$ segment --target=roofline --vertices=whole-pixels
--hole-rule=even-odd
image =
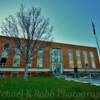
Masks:
[[[41,41],[41,42],[47,42],[52,44],[53,43],[54,44],[68,45],[68,46],[78,46],[79,47],[95,48],[95,49],[98,49],[95,47],[94,46],[77,45],[77,44],[67,44],[67,43],[59,43],[59,42],[54,42],[54,41]],[[0,38],[9,38],[10,39],[14,37],[2,36],[2,35],[0,35]],[[24,39],[24,38],[20,38],[20,39]],[[15,37],[14,38],[15,38]],[[19,39],[19,38],[18,38]]]

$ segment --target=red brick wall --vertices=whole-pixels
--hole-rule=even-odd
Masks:
[[[64,69],[65,69],[69,68],[69,59],[68,52],[68,48],[63,48],[62,51],[62,57]]]
[[[46,68],[49,66],[50,66],[50,48],[48,47],[49,48],[45,48],[43,54],[43,67]]]
[[[20,66],[18,67],[24,68],[25,64],[25,60],[21,57],[20,58]]]
[[[83,49],[80,49],[80,57],[83,68],[85,68],[85,64],[83,56]]]
[[[3,48],[3,44],[1,40],[0,42],[0,56],[1,58]]]
[[[24,72],[19,72],[18,75],[19,77],[23,77],[24,76]]]
[[[9,71],[10,72],[5,72],[5,76],[4,74],[5,77],[10,77],[11,76],[11,72]]]
[[[35,49],[33,53],[32,64],[32,68],[36,67],[37,65],[37,50]]]
[[[69,68],[68,53],[68,48],[72,48],[73,49],[74,59],[74,64],[77,65],[76,55],[76,51],[77,49],[81,50],[81,56],[81,60],[83,67],[85,66],[83,58],[83,54],[82,53],[84,50],[88,51],[88,58],[89,64],[91,67],[91,62],[89,52],[92,51],[93,51],[95,56],[95,60],[97,68],[100,68],[100,64],[96,48],[82,46],[70,45],[58,43],[53,43],[47,48],[45,48],[44,53],[44,60],[43,64],[44,68],[48,68],[49,65],[50,67],[50,48],[61,48],[62,50],[63,62],[64,68]],[[13,45],[13,41],[11,39],[3,37],[0,37],[0,54],[1,56],[2,48],[3,43],[8,42],[9,42],[11,46]],[[12,67],[14,56],[14,54],[10,54],[9,52],[9,56],[7,60],[7,65],[8,67]],[[34,53],[34,55],[32,63],[32,67],[36,67],[37,65],[37,50],[35,50]],[[25,62],[21,57],[20,62],[20,67],[24,67]],[[4,41],[1,41],[2,40]]]

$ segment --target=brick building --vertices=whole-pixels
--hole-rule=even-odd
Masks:
[[[74,67],[77,67],[79,71],[83,71],[87,70],[92,71],[100,71],[100,64],[96,47],[92,47],[84,46],[75,45],[59,43],[49,42],[49,46],[45,47],[41,47],[38,49],[34,51],[35,57],[34,56],[31,62],[29,62],[29,70],[28,68],[29,73],[27,73],[31,76],[35,76],[37,72],[41,72],[47,75],[50,73],[55,73],[56,70],[56,73],[65,73],[71,71],[73,71]],[[12,38],[1,36],[0,37],[0,76],[3,77],[17,76],[15,75],[19,76],[23,76],[24,74],[24,66],[25,62],[22,57],[21,57],[15,53],[10,53],[14,44]],[[20,52],[17,50],[15,49],[16,52]],[[46,42],[41,41],[45,44]]]

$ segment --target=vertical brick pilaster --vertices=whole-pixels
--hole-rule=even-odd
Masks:
[[[77,49],[73,48],[73,57],[74,63],[74,67],[77,66],[77,61],[76,54],[76,50]]]
[[[0,57],[1,57],[3,49],[3,43],[1,39],[0,41]]]
[[[48,47],[46,47],[43,52],[43,66],[44,68],[48,68],[50,65],[50,48]]]
[[[33,53],[32,63],[32,67],[36,67],[37,65],[37,49],[35,49]]]
[[[83,54],[83,49],[80,49],[80,56],[82,67],[83,68],[85,68],[85,64]]]
[[[20,63],[19,67],[24,68],[25,66],[25,61],[21,56],[20,59]]]
[[[100,64],[99,57],[97,51],[97,50],[96,48],[93,52],[94,54],[94,58],[96,66],[96,68],[99,68],[100,70]]]
[[[88,49],[87,54],[87,56],[89,64],[89,68],[91,69],[92,67],[90,55],[90,51]]]
[[[11,48],[10,49],[7,60],[6,65],[8,67],[12,67],[13,66],[14,54]]]
[[[63,48],[62,51],[62,60],[64,61],[62,61],[64,69],[70,68],[69,67],[69,61],[68,57],[69,59],[68,54],[68,48]]]

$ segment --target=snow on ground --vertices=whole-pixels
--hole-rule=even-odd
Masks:
[[[72,80],[76,82],[86,83],[90,83],[92,85],[100,86],[100,80],[98,79],[94,79],[86,78],[88,79],[81,78],[77,78],[65,77],[65,80]]]

